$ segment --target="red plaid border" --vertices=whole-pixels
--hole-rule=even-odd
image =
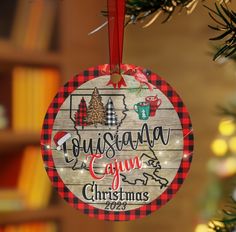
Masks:
[[[43,158],[47,172],[54,186],[62,198],[63,198],[72,206],[83,211],[84,213],[101,220],[120,221],[127,221],[145,217],[165,204],[175,195],[183,183],[189,170],[192,159],[193,147],[193,133],[190,118],[186,108],[178,95],[169,85],[165,80],[150,71],[147,72],[149,81],[164,93],[169,99],[173,105],[180,119],[182,125],[184,138],[184,149],[182,161],[177,173],[174,179],[165,192],[152,202],[139,208],[134,210],[118,212],[101,210],[94,207],[83,202],[74,195],[64,184],[56,170],[52,156],[52,152],[50,148],[51,144],[51,137],[53,124],[60,107],[69,95],[82,84],[99,76],[105,75],[104,71],[105,69],[104,65],[90,68],[82,73],[77,75],[73,78],[63,87],[62,86],[50,105],[45,117],[41,135],[41,147]],[[146,69],[129,64],[129,68],[137,68],[144,72]],[[122,70],[127,71],[127,65],[122,65]],[[109,75],[108,71],[106,74]]]

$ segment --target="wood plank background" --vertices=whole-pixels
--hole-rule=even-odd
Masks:
[[[58,131],[65,131],[71,133],[72,137],[77,138],[79,134],[82,140],[88,141],[92,137],[94,149],[96,149],[96,143],[100,132],[100,138],[107,132],[116,133],[116,126],[113,126],[110,131],[109,127],[99,124],[95,127],[94,125],[89,125],[82,129],[77,126],[75,131],[74,119],[74,115],[82,97],[84,97],[88,106],[95,86],[97,87],[101,96],[104,107],[111,95],[114,105],[115,111],[118,111],[118,124],[124,117],[122,110],[127,109],[126,118],[119,128],[118,135],[121,140],[123,134],[127,131],[132,131],[132,140],[136,145],[137,137],[137,133],[141,131],[143,124],[146,123],[150,129],[150,138],[153,139],[153,131],[155,127],[159,126],[163,127],[164,141],[167,137],[170,128],[169,142],[166,146],[160,139],[155,141],[155,145],[152,149],[160,162],[161,168],[158,172],[159,178],[166,178],[160,183],[168,183],[166,187],[161,188],[159,181],[155,181],[149,178],[147,186],[137,185],[129,185],[121,181],[121,186],[125,192],[149,192],[149,200],[146,204],[151,202],[162,194],[172,182],[178,170],[183,154],[183,136],[182,127],[178,115],[175,111],[173,106],[166,96],[162,92],[156,88],[150,92],[146,87],[138,94],[131,90],[138,87],[139,83],[131,76],[124,76],[127,87],[119,90],[106,86],[110,78],[109,76],[105,76],[97,78],[85,83],[75,91],[66,99],[56,117],[53,128],[52,139]],[[99,187],[100,191],[107,191],[112,185],[113,176],[107,176],[103,179],[98,181],[92,178],[88,171],[72,170],[75,160],[68,164],[65,160],[63,151],[57,151],[54,143],[52,141],[53,157],[58,173],[64,182],[68,187],[79,199],[100,209],[104,209],[106,205],[106,201],[89,202],[82,196],[82,190],[85,184],[95,182]],[[134,151],[130,146],[124,146],[124,150],[120,151],[116,150],[115,158],[109,159],[105,157],[95,162],[96,171],[100,173],[104,171],[104,164],[113,163],[115,159],[121,161],[145,154],[155,158],[147,143],[138,144],[138,149]],[[138,119],[138,114],[133,110],[133,106],[139,102],[143,102],[147,96],[157,96],[162,100],[161,110],[157,109],[156,115],[144,121]],[[124,174],[130,182],[138,179],[143,179],[142,172],[152,175],[156,168],[147,166],[139,170],[133,170]],[[128,202],[126,210],[130,210],[140,207],[144,203],[138,202]],[[80,167],[82,163],[86,161],[86,155],[82,148],[78,160],[77,167]],[[67,144],[69,160],[74,159],[72,151],[73,146],[70,140]],[[147,159],[142,159],[144,166]],[[125,100],[125,105],[122,101]],[[143,139],[146,140],[146,135]]]

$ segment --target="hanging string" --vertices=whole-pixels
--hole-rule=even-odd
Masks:
[[[110,71],[111,77],[107,85],[113,85],[115,89],[116,87],[120,88],[122,85],[126,86],[124,79],[121,74],[121,68],[123,52],[124,29],[125,15],[125,0],[107,0],[108,16],[108,22],[109,44],[110,66]]]

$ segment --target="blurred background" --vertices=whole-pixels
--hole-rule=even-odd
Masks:
[[[148,28],[142,28],[141,24],[129,25],[125,30],[124,62],[148,68],[163,77],[181,96],[191,115],[195,137],[194,157],[189,176],[175,198],[157,212],[141,220],[119,223],[105,222],[89,218],[66,204],[52,189],[42,163],[40,151],[40,132],[44,116],[48,106],[60,86],[77,73],[91,66],[109,62],[107,27],[88,37],[88,33],[106,21],[99,11],[106,9],[106,0],[92,0],[82,1],[74,0],[0,0],[0,7],[0,232],[68,232],[97,230],[95,231],[134,232],[148,231],[171,232],[207,232],[207,222],[217,214],[218,209],[232,196],[236,197],[235,185],[236,161],[236,130],[233,115],[219,115],[218,107],[236,103],[236,63],[232,60],[211,61],[213,48],[207,40],[216,34],[206,26],[212,22],[207,11],[200,3],[190,16],[183,11],[180,15],[176,14],[171,21],[163,24],[158,20]],[[207,5],[212,6],[214,1],[204,1]],[[232,8],[236,6],[235,3],[231,3]]]

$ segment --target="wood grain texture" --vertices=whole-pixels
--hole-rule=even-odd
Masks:
[[[118,129],[119,144],[121,144],[124,133],[131,132],[132,138],[132,142],[137,145],[137,149],[132,149],[128,144],[120,151],[116,148],[115,157],[109,158],[105,156],[100,160],[95,161],[94,168],[99,176],[104,172],[105,165],[119,161],[123,161],[138,156],[142,159],[143,165],[141,170],[136,169],[126,173],[119,174],[121,180],[121,188],[126,192],[148,192],[149,198],[146,202],[142,202],[135,200],[129,201],[125,210],[130,210],[138,208],[143,204],[148,204],[161,195],[172,182],[179,168],[183,155],[183,133],[179,118],[168,98],[157,88],[152,91],[145,89],[138,93],[132,90],[137,88],[139,84],[132,76],[125,76],[127,87],[119,90],[106,86],[110,76],[103,76],[85,83],[72,93],[64,102],[56,117],[53,128],[52,139],[58,131],[65,131],[70,133],[73,138],[81,138],[80,153],[76,158],[73,153],[73,142],[67,142],[67,157],[71,162],[66,162],[64,151],[56,151],[56,144],[52,143],[53,157],[56,168],[60,177],[73,194],[83,201],[101,209],[105,209],[107,198],[94,201],[88,201],[82,193],[85,185],[95,182],[101,192],[113,191],[111,189],[114,176],[109,175],[101,180],[95,180],[88,171],[80,168],[83,162],[88,167],[90,160],[85,157],[90,153],[84,151],[82,146],[84,139],[86,142],[92,139],[93,147],[93,152],[97,153],[96,149],[99,137],[103,141],[103,136],[108,132],[115,135]],[[89,104],[93,90],[96,85],[102,98],[104,106],[110,97],[112,98],[119,122],[124,119],[119,128],[116,126],[109,127],[105,125],[98,124],[97,126],[89,125],[83,129],[75,125],[74,114],[82,97]],[[140,120],[138,114],[134,110],[133,106],[139,102],[145,102],[145,97],[156,95],[163,101],[155,116],[151,117],[147,120]],[[156,131],[155,128],[160,126],[163,130],[163,137],[167,139],[170,132],[169,142],[166,144],[160,139],[156,140],[154,146],[150,147],[147,142],[148,138],[145,134],[143,143],[138,142],[138,133],[140,133],[144,123],[147,123],[149,130],[150,138],[154,139]],[[156,159],[160,167],[145,164],[151,159]],[[113,143],[112,138],[109,142]],[[91,192],[88,196],[92,196]]]

